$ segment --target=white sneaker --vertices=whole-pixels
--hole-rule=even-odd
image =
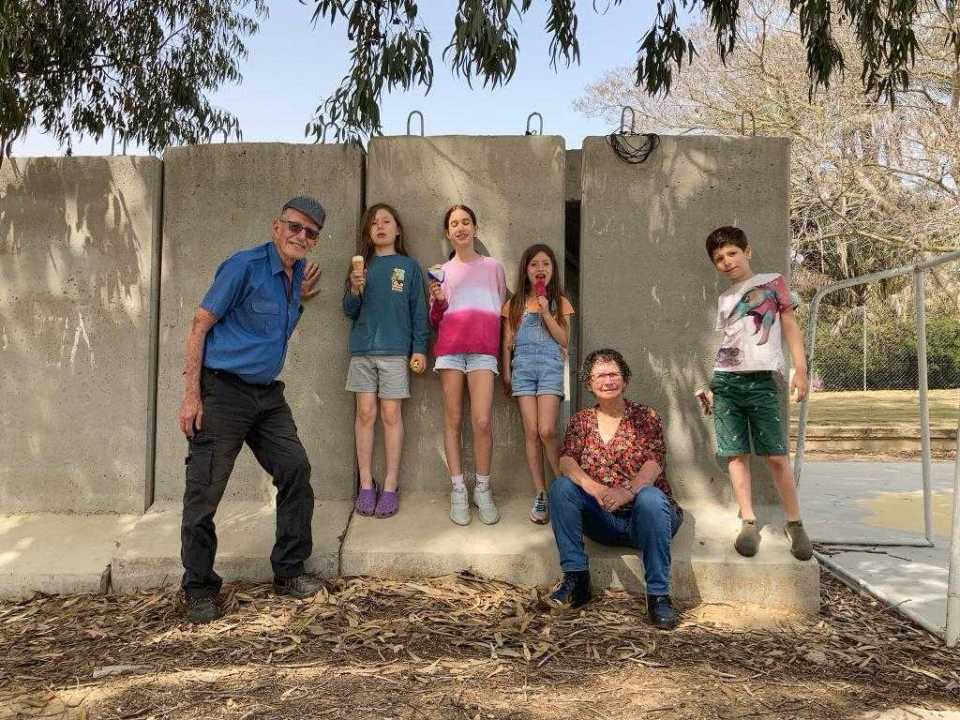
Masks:
[[[468,525],[471,521],[471,516],[469,504],[468,494],[466,489],[459,490],[455,488],[451,491],[451,500],[450,519],[456,524],[463,526]]]
[[[546,524],[548,520],[548,509],[546,496],[544,492],[540,492],[535,497],[529,515],[530,521],[536,524]]]
[[[485,489],[475,488],[473,494],[474,504],[477,506],[480,519],[483,523],[490,525],[498,522],[500,518],[499,512],[494,502],[492,491],[489,486]]]

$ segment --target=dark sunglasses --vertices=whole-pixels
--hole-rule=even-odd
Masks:
[[[303,230],[305,237],[309,240],[314,241],[318,239],[319,235],[319,231],[308,227],[298,222],[280,218],[281,222],[285,223],[290,231],[294,236],[299,235]]]

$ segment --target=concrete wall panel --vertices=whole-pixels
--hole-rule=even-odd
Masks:
[[[627,396],[658,408],[667,425],[670,479],[682,502],[731,502],[728,477],[713,455],[713,418],[702,419],[693,390],[702,376],[700,357],[709,353],[717,296],[726,286],[706,256],[704,242],[711,229],[730,223],[744,228],[754,249],[753,270],[788,274],[789,140],[776,138],[665,137],[644,164],[627,164],[614,153],[606,138],[587,138],[583,145],[581,268],[580,280],[582,333],[581,356],[599,347],[613,347],[623,352],[634,373]],[[767,479],[755,483],[754,496],[760,504],[777,502]],[[584,390],[580,405],[594,401]]]
[[[183,348],[188,326],[220,263],[235,252],[270,240],[270,224],[286,200],[299,193],[317,197],[327,210],[327,221],[318,244],[308,257],[322,267],[321,293],[309,302],[291,341],[283,374],[287,397],[313,469],[313,486],[318,498],[351,497],[355,482],[351,396],[343,390],[347,364],[346,329],[340,308],[342,274],[353,252],[357,225],[362,208],[363,154],[359,148],[335,145],[227,144],[167,149],[165,155],[164,206],[158,399],[157,500],[180,500],[183,491],[186,442],[175,421],[181,400]],[[249,500],[271,496],[271,482],[245,446],[241,453],[227,489],[227,499]]]
[[[0,507],[5,512],[140,512],[144,511],[148,388],[149,317],[152,253],[158,235],[162,164],[157,158],[126,157],[5,158],[0,169],[0,462]]]
[[[562,137],[495,137],[436,136],[373,138],[369,148],[367,203],[386,202],[396,207],[405,226],[408,249],[424,268],[447,259],[450,248],[442,228],[443,214],[451,204],[464,203],[477,212],[479,239],[486,250],[504,264],[509,288],[515,289],[518,262],[525,247],[535,242],[544,242],[555,250],[562,274],[564,250],[565,151]],[[442,401],[438,376],[430,370],[412,380],[412,396],[403,406],[406,435],[401,468],[401,486],[406,491],[449,492],[449,483],[442,445]],[[506,399],[497,381],[493,413],[494,451],[492,473],[498,494],[529,493],[532,486],[524,458],[522,428],[515,401]],[[471,477],[474,472],[467,409],[464,426],[464,471]],[[377,454],[382,453],[382,437],[378,427]]]

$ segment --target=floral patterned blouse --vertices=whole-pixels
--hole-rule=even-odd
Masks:
[[[559,456],[570,456],[593,480],[612,487],[626,485],[640,470],[647,461],[655,461],[661,469],[653,484],[667,496],[673,506],[677,506],[665,472],[666,450],[661,421],[653,408],[625,400],[624,415],[613,437],[606,444],[601,437],[597,421],[597,407],[581,410],[569,420]]]

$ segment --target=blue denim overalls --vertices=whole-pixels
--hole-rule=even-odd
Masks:
[[[540,314],[535,312],[525,311],[523,315],[514,340],[514,354],[512,362],[512,392],[513,396],[530,395],[555,395],[564,397],[564,360],[561,347],[550,334]]]

